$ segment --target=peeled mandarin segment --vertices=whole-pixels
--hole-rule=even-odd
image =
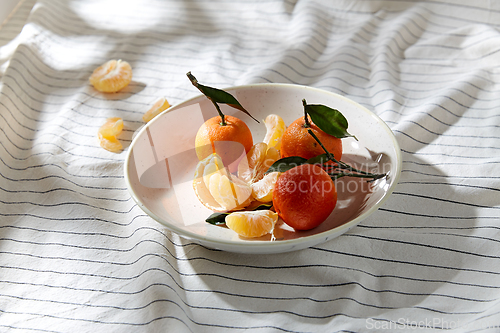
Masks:
[[[284,120],[279,116],[275,114],[269,114],[264,121],[267,131],[265,137],[263,141],[265,143],[270,147],[275,147],[279,152],[281,145],[281,138],[286,128]]]
[[[210,184],[209,188],[210,192],[216,201],[227,211],[243,208],[250,203],[252,190],[247,184],[236,178],[230,179],[225,175],[221,175],[217,173],[210,177]]]
[[[221,170],[225,169],[225,166],[223,164],[222,160],[218,154],[212,153],[207,159],[207,166],[210,165],[214,165],[217,170]]]
[[[241,209],[247,206],[252,201],[252,191],[249,185],[235,176],[228,173],[221,160],[217,154],[212,154],[198,163],[195,173],[193,183],[193,187],[197,196],[202,204],[208,208],[214,211],[222,212]]]
[[[89,79],[90,83],[98,90],[101,91],[100,88],[101,83],[103,78],[115,68],[116,66],[117,61],[115,60],[111,60],[95,69]]]
[[[235,176],[231,176],[232,183],[234,194],[236,195],[236,199],[238,203],[238,207],[245,207],[249,205],[251,203],[252,199],[252,189],[247,183]]]
[[[279,172],[272,172],[265,175],[262,179],[255,183],[251,184],[253,198],[261,202],[270,202],[273,198],[273,194],[274,186],[280,174]]]
[[[170,107],[170,105],[166,99],[167,98],[161,97],[160,97],[153,105],[143,116],[143,121],[148,122],[155,117],[160,113]]]
[[[267,144],[261,142],[256,144],[251,148],[246,157],[241,160],[238,166],[238,177],[247,182],[248,183],[255,181],[256,172],[264,160],[266,155],[267,149]]]
[[[211,161],[221,173],[227,175],[228,172],[225,166],[224,165],[222,160],[219,155],[215,154],[213,154],[213,157]]]
[[[96,90],[103,92],[111,93],[116,92],[124,88],[131,82],[132,76],[132,69],[129,63],[125,61],[119,60],[111,60],[95,69],[89,80]]]
[[[215,163],[214,161],[216,154],[212,154],[207,157],[199,162],[196,167],[194,177],[193,184],[193,188],[197,197],[204,206],[214,211],[222,212],[226,211],[213,197],[209,190],[209,179],[206,184],[204,176],[204,171],[206,166],[211,163]]]
[[[212,195],[217,202],[224,208],[228,210],[234,209],[237,205],[235,198],[232,191],[231,185],[229,179],[225,176],[221,176],[220,173],[214,173],[210,178],[209,186],[209,190]]]
[[[114,137],[110,137],[108,138],[104,137],[100,134],[99,133],[99,138],[100,146],[105,149],[111,152],[118,152],[122,150],[123,148],[122,144]]]
[[[205,166],[203,172],[203,182],[204,180],[206,186],[209,187],[209,180],[212,175],[213,174],[217,172],[221,175],[225,175],[228,176],[228,173],[222,162],[221,158],[216,154],[211,154],[208,158],[207,164]]]
[[[271,147],[267,149],[266,155],[261,167],[262,173],[265,173],[273,163],[277,161],[280,157],[280,152],[275,147]]]
[[[101,126],[98,132],[104,137],[106,138],[110,138],[115,137],[121,133],[123,128],[123,122],[122,118],[116,117],[112,117],[107,119],[105,123]]]
[[[99,128],[98,132],[98,136],[101,147],[109,151],[113,152],[117,152],[122,151],[123,147],[116,137],[118,135],[122,132],[123,126],[123,122],[122,118],[117,117],[113,117],[107,119],[105,123]]]
[[[203,180],[208,189],[209,185],[210,187],[210,180],[211,176],[215,173],[218,173],[218,169],[214,163],[208,163],[210,164],[206,165],[203,171]]]
[[[269,233],[273,230],[278,218],[278,214],[268,210],[259,210],[257,211],[245,211],[232,213],[225,217],[225,221],[228,228],[236,232],[238,235],[249,238],[260,237]]]
[[[255,168],[262,162],[265,157],[268,148],[267,144],[263,142],[258,142],[260,143],[255,144],[247,155],[248,159],[248,164],[250,168]]]
[[[271,165],[280,158],[280,152],[276,148],[272,147],[268,148],[267,143],[260,142],[253,146],[247,155],[247,159],[242,159],[238,166],[238,177],[250,184],[256,182],[260,180],[264,177],[264,173],[268,170]]]
[[[278,150],[277,151],[274,147],[270,147],[272,148],[267,149],[266,153],[263,159],[259,165],[257,165],[255,170],[254,171],[252,182],[257,182],[263,179],[265,173],[269,168],[272,164],[280,158],[280,154]]]
[[[218,172],[210,177],[210,184],[209,188],[210,192],[214,198],[221,206],[227,210],[233,209],[237,206],[236,201],[232,192],[231,185],[228,178],[224,176],[221,176]]]

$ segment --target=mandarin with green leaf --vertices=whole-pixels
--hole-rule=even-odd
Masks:
[[[305,122],[304,117],[300,117],[287,127],[281,139],[281,157],[298,156],[308,159],[325,153],[323,149],[319,144],[308,132],[308,128],[317,136],[328,151],[334,155],[335,159],[340,160],[342,156],[342,140],[326,133],[313,123],[309,116],[308,117],[309,127]]]
[[[241,158],[243,154],[247,154],[253,146],[253,141],[252,134],[245,122],[238,118],[230,115],[225,115],[225,124],[221,124],[221,116],[216,116],[206,121],[199,129],[195,138],[195,149],[197,156],[200,161],[214,153],[218,154],[221,158],[224,165],[228,166]],[[236,142],[240,144],[232,144]]]

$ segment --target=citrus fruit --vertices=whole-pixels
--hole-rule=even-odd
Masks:
[[[259,237],[272,232],[274,226],[278,219],[278,214],[275,213],[269,210],[258,210],[256,211],[248,211],[234,212],[225,217],[225,221],[228,228],[236,232],[240,236],[252,238],[255,237]]]
[[[224,165],[228,166],[249,152],[253,145],[253,140],[251,132],[247,125],[237,117],[226,115],[225,118],[226,125],[221,125],[221,116],[216,116],[206,121],[199,129],[195,138],[195,148],[198,159],[202,160],[214,153],[219,155]]]
[[[342,144],[341,139],[335,137],[324,132],[312,122],[308,116],[310,127],[305,127],[304,117],[299,118],[289,125],[282,136],[281,149],[281,157],[298,156],[308,159],[326,153],[317,142],[307,131],[309,129],[316,135],[328,151],[334,155],[335,159],[340,160],[342,155]]]
[[[131,81],[132,77],[132,69],[129,63],[125,61],[119,60],[111,60],[95,69],[89,79],[90,82],[98,91],[110,93],[116,92],[122,89],[128,85]]]
[[[253,183],[263,178],[264,174],[275,161],[279,159],[280,155],[279,151],[273,147],[269,148],[267,144],[263,142],[259,142],[252,147],[246,156],[246,158],[241,159],[238,165],[238,177],[247,182],[248,183]]]
[[[123,122],[122,118],[116,117],[112,117],[107,119],[105,123],[99,128],[98,132],[98,136],[99,142],[101,147],[109,151],[114,152],[118,152],[123,149],[122,145],[116,137],[122,132],[123,126]]]
[[[263,176],[263,178],[258,181],[251,184],[253,198],[261,202],[271,202],[273,199],[273,194],[274,186],[280,174],[279,172],[271,172]]]
[[[103,137],[99,133],[99,142],[101,147],[111,152],[116,152],[114,153],[121,151],[123,148],[122,144],[119,141],[119,140],[114,137],[108,138]]]
[[[335,207],[337,200],[337,193],[333,182],[330,177],[319,165],[304,164],[293,168],[281,174],[276,182],[273,193],[273,204],[276,211],[283,221],[290,226],[297,230],[308,230],[318,226],[329,216]]]
[[[143,115],[143,121],[147,123],[148,122],[155,117],[160,113],[170,107],[170,105],[168,101],[167,101],[165,97],[160,97],[160,98],[156,100],[149,110]]]
[[[221,212],[225,212],[245,208],[252,200],[252,189],[248,184],[234,175],[231,175],[224,166],[220,157],[216,154],[212,154],[198,163],[194,175],[193,186],[195,193],[202,204],[206,207],[214,211]]]
[[[116,117],[109,117],[111,118],[107,118],[105,123],[99,128],[98,133],[99,133],[105,138],[115,137],[121,133],[123,128],[123,122],[122,118]]]
[[[269,114],[264,121],[266,128],[266,134],[264,138],[263,142],[267,144],[268,148],[272,147],[280,151],[282,137],[286,127],[284,120],[279,116],[275,114]]]

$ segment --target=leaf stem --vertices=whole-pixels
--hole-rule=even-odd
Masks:
[[[382,178],[386,176],[386,174],[376,174],[357,169],[350,166],[343,162],[337,160],[324,146],[319,139],[312,130],[308,129],[308,133],[315,139],[325,152],[329,160],[337,164],[337,168],[346,170],[351,171],[347,173],[345,172],[337,173],[335,174],[331,173],[332,177],[339,178],[345,176],[357,177],[362,178],[372,178],[372,181]]]
[[[222,126],[226,126],[227,124],[225,120],[225,116],[222,112],[220,108],[216,102],[211,98],[204,93],[202,89],[199,88],[197,79],[190,73],[192,72],[189,72],[186,74],[189,79],[193,85],[213,103],[221,119],[220,125]]]
[[[302,101],[304,108],[304,126],[305,128],[309,128],[311,127],[310,123],[308,119],[308,115],[306,109],[307,103],[305,99],[302,99]]]
[[[314,133],[312,130],[308,129],[308,133],[315,139],[325,152],[328,158],[332,161],[340,165],[340,162],[337,160],[335,158],[324,146],[319,139]]]
[[[225,120],[225,116],[220,109],[220,108],[216,102],[215,102],[210,98],[209,98],[212,102],[217,110],[221,119],[220,125],[222,126],[226,126],[227,124]]]

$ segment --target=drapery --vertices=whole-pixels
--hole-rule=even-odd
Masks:
[[[499,259],[500,159],[500,3],[492,1],[425,1],[189,0],[105,1],[94,0],[25,0],[0,28],[0,331],[4,332],[359,332],[414,329],[419,331],[494,332],[500,325],[500,266]],[[345,235],[311,248],[282,254],[264,255],[237,254],[209,249],[179,237],[145,214],[130,197],[123,180],[123,162],[134,132],[143,125],[142,115],[158,97],[165,96],[172,105],[199,94],[184,75],[190,70],[206,84],[221,88],[245,84],[277,82],[307,85],[344,95],[373,111],[391,127],[402,149],[403,167],[400,181],[390,199],[375,213]],[[124,59],[133,66],[133,81],[125,90],[111,95],[99,93],[89,85],[88,78],[95,68],[110,59]],[[117,155],[100,148],[96,132],[107,117],[122,117],[126,126],[120,138],[126,149]]]

